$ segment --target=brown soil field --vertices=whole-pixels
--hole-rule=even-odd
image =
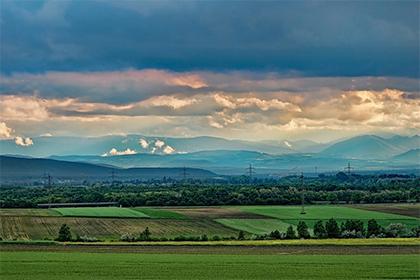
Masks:
[[[262,215],[246,212],[241,210],[237,208],[223,207],[169,207],[164,209],[176,212],[188,217],[193,218],[200,218],[215,219],[226,218],[247,219],[265,219],[268,217]]]
[[[372,254],[379,255],[408,254],[420,254],[420,246],[413,245],[401,246],[376,246],[371,245],[365,246],[354,245],[346,246],[323,245],[297,246],[290,245],[274,246],[205,246],[193,245],[183,246],[179,245],[175,246],[159,245],[97,245],[93,244],[79,245],[49,245],[27,244],[0,244],[0,251],[34,251],[57,252],[81,252],[104,253],[145,253],[186,254],[231,254],[238,255],[249,254],[254,255],[281,254],[304,255],[312,254],[313,255],[368,255]]]
[[[238,231],[226,227],[218,223],[211,220],[205,219],[200,220],[196,219],[192,220],[148,219],[133,219],[109,218],[105,219],[101,218],[54,217],[41,217],[13,216],[0,216],[0,237],[3,239],[29,239],[34,240],[47,239],[53,239],[57,237],[57,233],[61,225],[65,223],[70,227],[73,234],[85,235],[95,237],[101,239],[118,239],[121,235],[126,233],[137,234],[147,227],[149,227],[153,237],[173,237],[178,235],[197,236],[204,234],[210,236],[214,235],[227,236],[236,236]]]
[[[351,207],[366,210],[382,212],[387,213],[396,214],[420,218],[420,204],[364,204],[356,205],[357,204],[349,206]]]

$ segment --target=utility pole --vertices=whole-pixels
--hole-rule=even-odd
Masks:
[[[255,168],[251,165],[253,164],[249,164],[249,167],[246,169],[249,177],[249,182],[251,185],[252,181],[253,174],[255,174]]]
[[[300,177],[301,181],[301,214],[306,214],[305,209],[305,196],[304,183],[304,179],[303,172],[302,172]]]
[[[186,181],[187,177],[186,167],[184,165],[182,173],[184,183]]]

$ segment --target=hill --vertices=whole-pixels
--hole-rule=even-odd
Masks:
[[[2,182],[21,181],[21,182],[30,181],[42,181],[46,179],[44,177],[47,172],[56,180],[111,180],[112,173],[118,179],[140,179],[160,179],[164,177],[180,179],[183,175],[183,168],[127,168],[127,169],[108,166],[102,166],[89,163],[63,161],[51,159],[29,158],[23,158],[4,156],[0,156],[0,176]],[[217,176],[217,175],[207,170],[192,168],[186,168],[189,178],[209,178]]]
[[[400,162],[410,163],[420,165],[420,149],[414,149],[406,152],[393,157],[393,161]]]
[[[388,139],[373,135],[364,135],[351,138],[334,144],[322,151],[321,154],[325,156],[331,156],[347,158],[364,159],[386,159],[405,152],[415,145],[418,138],[418,136],[408,137],[399,136],[390,138]]]

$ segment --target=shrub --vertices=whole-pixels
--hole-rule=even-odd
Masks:
[[[245,235],[244,231],[240,230],[242,231],[239,231],[237,240],[238,239],[239,240],[244,240],[245,239]]]
[[[201,241],[208,241],[208,236],[205,234],[204,233],[201,237]]]
[[[222,239],[217,235],[216,235],[212,237],[212,241],[219,241]]]
[[[372,219],[368,221],[367,230],[367,237],[378,236],[383,232],[383,228],[379,225],[375,219]]]
[[[408,233],[407,229],[405,225],[400,223],[394,223],[389,225],[388,225],[385,230],[385,235],[388,237],[404,237],[408,235]]]
[[[128,242],[132,242],[136,241],[136,237],[133,235],[129,233],[124,233],[126,234],[122,234],[120,237],[120,241]]]
[[[275,230],[273,231],[269,234],[269,237],[272,239],[281,239],[282,237],[281,233],[277,230]]]

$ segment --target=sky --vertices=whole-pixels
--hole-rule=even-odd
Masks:
[[[204,135],[251,140],[307,139],[323,142],[354,135],[391,133],[410,135],[420,133],[419,46],[420,1],[117,1],[100,0],[96,1],[18,1],[0,0],[0,139],[14,139],[19,146],[35,145],[31,138],[38,136],[90,136],[137,133],[145,135],[186,137]]]

